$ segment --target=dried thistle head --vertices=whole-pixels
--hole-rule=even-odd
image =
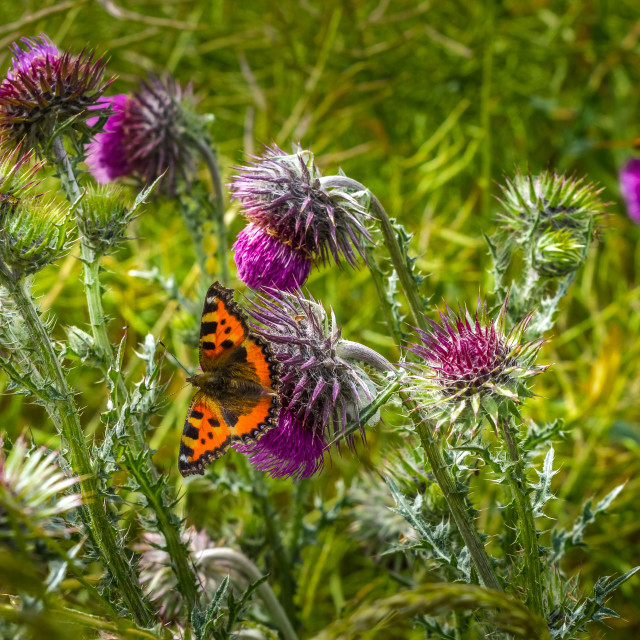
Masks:
[[[55,461],[60,457],[57,451],[48,452],[44,447],[29,447],[24,437],[20,437],[10,448],[3,444],[4,437],[0,437],[0,518],[4,508],[18,509],[22,515],[33,521],[47,520],[55,516],[59,516],[82,505],[82,496],[77,493],[70,493],[69,489],[78,482],[78,477],[67,477]]]
[[[270,342],[281,364],[280,410],[277,428],[268,432],[257,442],[236,447],[249,456],[253,465],[275,477],[307,478],[322,469],[324,452],[331,438],[341,433],[349,420],[358,419],[359,410],[370,402],[376,391],[374,383],[357,363],[344,357],[341,351],[342,338],[333,313],[329,316],[321,305],[311,298],[305,299],[299,291],[293,293],[280,292],[276,298],[261,297],[249,310],[249,314],[261,324],[252,328]],[[347,444],[354,446],[353,436],[347,436]]]
[[[112,80],[104,80],[106,62],[101,58],[94,60],[94,54],[82,52],[78,55],[60,51],[44,33],[36,38],[24,38],[10,47],[13,53],[12,65],[4,80],[0,84],[0,147],[15,148],[24,138],[28,148],[42,151],[47,145],[55,130],[72,119],[72,126],[87,133],[86,119],[95,114],[99,99]]]
[[[230,185],[234,198],[240,202],[243,214],[251,224],[239,235],[234,247],[236,262],[241,279],[252,288],[274,287],[289,292],[304,284],[313,263],[326,264],[331,258],[339,266],[343,260],[353,267],[357,266],[357,253],[363,254],[363,240],[370,240],[370,236],[362,221],[368,214],[357,200],[343,190],[323,187],[320,173],[316,166],[312,152],[300,149],[289,155],[275,145],[265,148],[264,154],[247,165],[236,168],[238,172]]]
[[[470,425],[472,433],[475,426],[484,416],[488,416],[495,422],[500,404],[506,400],[517,403],[532,395],[525,385],[526,380],[545,371],[548,367],[534,364],[543,340],[527,342],[523,338],[531,315],[527,316],[508,333],[505,327],[507,305],[506,301],[495,318],[490,318],[486,305],[479,301],[474,318],[467,310],[456,313],[450,309],[440,315],[440,323],[430,320],[431,331],[416,330],[420,341],[406,348],[420,359],[418,363],[407,362],[403,365],[411,372],[406,381],[406,389],[415,395],[421,407],[436,423],[438,428],[456,423],[459,431]]]

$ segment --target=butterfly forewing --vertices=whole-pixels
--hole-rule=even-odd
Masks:
[[[232,290],[226,289],[216,282],[212,284],[207,293],[203,310],[200,337],[200,365],[204,371],[224,365],[235,348],[247,338],[248,330],[246,321],[239,306],[234,302]]]

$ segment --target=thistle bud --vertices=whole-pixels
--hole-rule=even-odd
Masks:
[[[0,237],[0,260],[10,276],[16,281],[21,277],[35,273],[54,262],[65,253],[68,248],[66,222],[66,209],[50,201],[38,197],[21,199],[11,218],[7,220],[3,233]]]
[[[604,206],[599,197],[602,190],[582,179],[569,178],[545,172],[536,176],[519,173],[503,187],[502,205],[505,211],[498,217],[502,227],[519,244],[528,245],[532,238],[550,231],[572,231],[576,237],[581,237],[585,245],[589,243],[595,226],[594,222],[603,211]]]
[[[585,246],[575,234],[566,230],[558,230],[545,233],[537,239],[533,254],[533,266],[539,275],[550,278],[563,277],[575,271],[583,264],[585,257]]]
[[[80,234],[86,239],[88,244],[96,254],[103,255],[116,249],[119,243],[124,239],[127,228],[133,217],[128,213],[122,189],[111,185],[89,187],[82,201],[82,209],[77,217]]]
[[[27,166],[31,158],[31,152],[20,156],[20,144],[16,149],[0,157],[0,225],[3,225],[5,220],[10,219],[16,212],[21,198],[28,194],[37,183],[34,177],[41,166],[40,162],[32,167]]]

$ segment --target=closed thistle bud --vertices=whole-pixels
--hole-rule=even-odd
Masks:
[[[512,180],[506,180],[501,201],[504,211],[498,216],[501,226],[518,243],[528,245],[533,235],[539,235],[551,231],[572,231],[576,237],[582,236],[585,245],[591,241],[597,218],[604,212],[604,206],[599,197],[602,189],[581,179],[576,179],[546,172],[535,176],[518,172]]]
[[[363,254],[363,242],[372,238],[362,222],[368,215],[362,205],[343,189],[323,187],[320,173],[314,162],[314,156],[310,151],[301,149],[289,155],[275,145],[266,148],[263,155],[247,166],[235,168],[239,171],[230,185],[234,198],[240,202],[244,215],[250,223],[238,236],[234,248],[239,277],[251,288],[275,288],[285,291],[292,291],[303,285],[309,274],[312,264],[324,264],[331,259],[339,266],[343,260],[353,267],[357,265],[357,253]]]
[[[459,433],[468,425],[472,436],[476,424],[486,415],[495,423],[500,404],[506,401],[517,402],[532,395],[525,385],[526,379],[543,372],[548,367],[533,364],[543,341],[525,342],[523,338],[532,315],[527,316],[508,333],[505,328],[507,300],[494,320],[489,317],[486,305],[479,302],[474,318],[467,311],[456,313],[450,309],[440,315],[440,324],[430,319],[431,331],[417,330],[420,341],[406,348],[421,360],[417,363],[404,363],[410,374],[406,379],[406,390],[413,393],[421,407],[438,427],[455,424]]]
[[[67,212],[66,208],[40,197],[21,198],[17,209],[6,223],[3,232],[0,236],[0,258],[1,266],[8,276],[17,281],[21,277],[35,273],[54,262],[65,253],[68,247],[66,221]]]
[[[365,347],[343,340],[332,313],[330,319],[323,307],[312,299],[304,299],[299,291],[294,293],[278,293],[278,299],[260,298],[249,311],[250,315],[262,324],[252,328],[269,341],[281,364],[281,386],[278,393],[281,404],[277,428],[270,430],[256,442],[237,446],[238,450],[248,455],[252,464],[275,477],[307,478],[322,469],[324,453],[332,437],[341,434],[350,420],[359,420],[359,411],[373,399],[377,388],[357,361],[373,361],[374,367],[379,356]],[[346,443],[351,447],[355,446],[353,436],[349,435]],[[368,423],[373,424],[380,418],[378,413]],[[361,423],[360,427],[363,434],[365,425]]]
[[[73,118],[71,127],[89,132],[85,119],[95,114],[98,100],[111,81],[103,80],[106,64],[101,58],[94,61],[93,53],[80,52],[79,56],[59,51],[47,35],[43,34],[37,38],[23,38],[20,44],[14,42],[11,48],[14,55],[11,68],[0,85],[0,145],[10,148],[17,146],[23,138],[30,149],[44,149],[56,129],[63,123]]]
[[[86,239],[88,244],[96,254],[103,255],[116,249],[120,242],[124,239],[127,228],[133,217],[127,210],[122,189],[111,185],[89,187],[82,201],[82,209],[77,217],[79,233]]]
[[[537,238],[533,254],[533,268],[542,276],[550,278],[563,277],[577,270],[583,263],[585,259],[585,246],[573,232],[567,230],[548,231]]]

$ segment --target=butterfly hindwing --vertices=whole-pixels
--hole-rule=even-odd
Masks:
[[[184,477],[195,473],[203,474],[206,463],[221,456],[227,449],[231,443],[232,439],[228,425],[222,417],[221,412],[215,401],[208,397],[201,390],[195,394],[188,411],[182,435],[179,457],[179,470]]]
[[[231,353],[237,347],[245,340],[248,334],[248,329],[246,321],[239,306],[233,301],[233,291],[224,287],[216,282],[210,286],[206,296],[203,310],[200,337],[200,365],[204,371],[217,367],[223,366]]]

